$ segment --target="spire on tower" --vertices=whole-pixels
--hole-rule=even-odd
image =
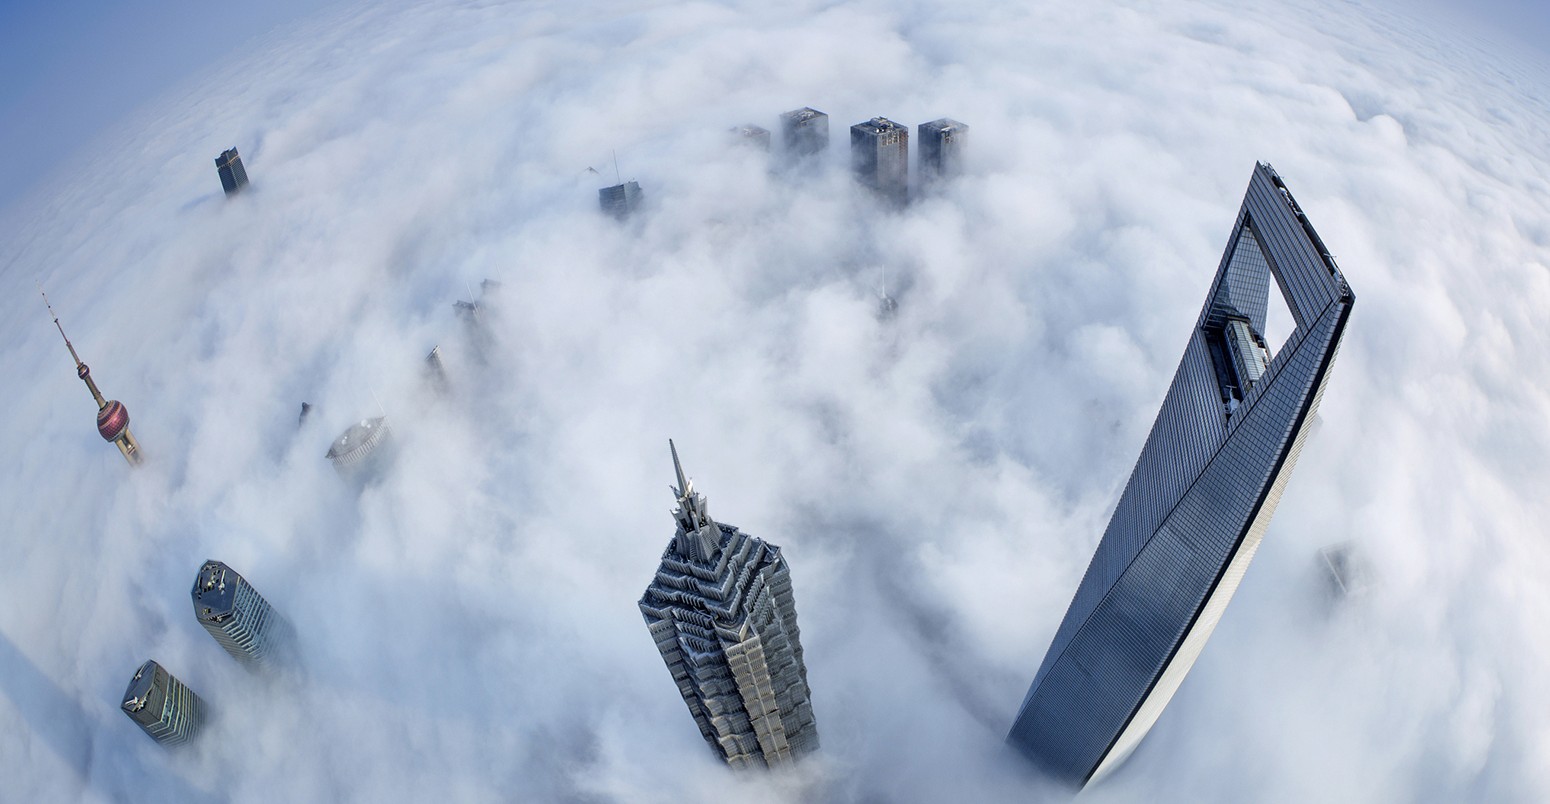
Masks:
[[[708,503],[703,495],[693,491],[692,482],[684,474],[674,443],[669,439],[678,485],[674,490],[678,502],[672,512],[678,527],[674,542],[675,547],[680,554],[692,559],[711,561],[720,549],[721,535],[720,528],[711,518],[708,512]]]

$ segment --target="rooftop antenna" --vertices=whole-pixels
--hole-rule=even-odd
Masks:
[[[56,312],[53,309],[40,283],[35,280],[35,284],[38,288],[45,302],[45,304],[55,324],[66,344],[74,360],[78,367],[82,364],[68,337],[63,331],[62,326]]]
[[[623,184],[618,165],[617,154],[616,149],[611,151],[616,172],[616,179],[619,184]]]
[[[385,409],[376,394],[374,388],[371,388],[370,391],[374,400],[378,406],[383,418],[386,418],[386,414]]]

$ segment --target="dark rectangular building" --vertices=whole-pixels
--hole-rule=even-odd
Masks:
[[[908,149],[909,131],[907,127],[881,117],[875,117],[869,121],[851,126],[852,165],[859,181],[895,205],[903,206],[908,201]]]
[[[809,107],[805,107],[785,113],[780,116],[784,150],[789,156],[796,157],[812,156],[826,150],[829,144],[829,120],[827,114]]]
[[[239,154],[236,148],[230,148],[222,153],[215,161],[225,194],[229,196],[236,193],[248,184],[248,178]]]
[[[752,124],[747,124],[735,127],[731,131],[734,142],[752,147],[767,152],[771,149],[771,133],[768,129]]]
[[[957,175],[962,171],[963,152],[969,127],[957,121],[947,118],[942,118],[931,122],[920,124],[917,129],[920,155],[920,177],[922,182],[928,184]]]
[[[631,181],[599,189],[599,203],[602,211],[622,220],[631,214],[639,207],[642,197],[642,191],[637,182]]]

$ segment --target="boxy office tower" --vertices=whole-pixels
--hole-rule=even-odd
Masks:
[[[175,746],[191,741],[197,734],[204,718],[203,702],[195,693],[156,662],[152,660],[145,662],[133,676],[126,690],[121,707],[124,712],[151,737],[164,746]]]
[[[191,591],[194,612],[199,623],[232,657],[252,670],[272,663],[277,653],[285,648],[291,641],[291,627],[242,576],[220,561],[208,560],[200,568]]]
[[[1307,436],[1355,299],[1338,267],[1275,171],[1261,163],[1255,169],[1225,253],[1159,413],[1112,518],[1020,708],[1007,740],[1049,774],[1077,787],[1105,774],[1126,758],[1153,725],[1199,655],[1254,556]],[[1269,355],[1262,340],[1272,280],[1285,298],[1296,328],[1276,354]]]
[[[904,206],[908,200],[908,163],[909,131],[908,127],[879,116],[866,122],[854,125],[850,129],[853,168],[859,181],[894,206]]]
[[[233,147],[223,152],[215,160],[224,192],[228,196],[235,194],[248,184],[248,177],[237,149]]]

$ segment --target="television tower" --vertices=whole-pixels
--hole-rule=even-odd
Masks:
[[[97,426],[99,434],[106,440],[115,443],[131,466],[139,466],[143,459],[138,444],[129,428],[129,415],[125,406],[117,400],[106,400],[91,377],[89,367],[81,361],[69,339],[64,333],[58,317],[40,287],[46,305],[77,367],[77,374],[84,381],[98,405]]]

